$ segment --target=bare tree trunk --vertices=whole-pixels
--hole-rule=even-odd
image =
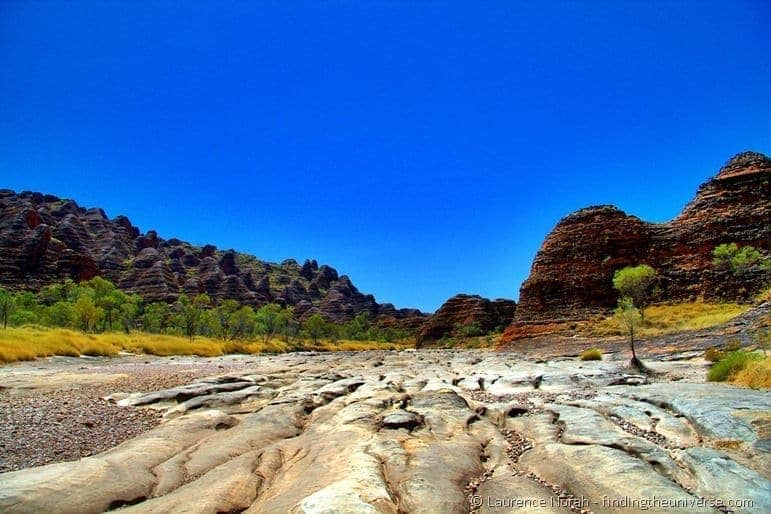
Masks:
[[[636,354],[634,342],[634,327],[630,325],[630,345],[632,354],[632,358],[630,362],[630,366],[638,371],[642,373],[649,373],[649,369],[639,360]]]

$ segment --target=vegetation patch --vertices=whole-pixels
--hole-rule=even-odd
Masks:
[[[764,360],[763,356],[759,353],[744,351],[733,351],[728,353],[723,357],[712,365],[708,373],[707,379],[710,381],[722,382],[731,379],[740,372],[746,368],[750,363]]]
[[[85,355],[112,356],[121,351],[159,355],[183,355],[216,356],[228,353],[255,353],[312,350],[316,351],[390,349],[405,347],[410,334],[406,331],[392,327],[382,327],[371,321],[369,313],[364,312],[345,323],[332,323],[316,313],[303,321],[296,316],[292,308],[270,303],[256,309],[229,299],[216,301],[204,294],[192,296],[183,295],[173,304],[158,302],[148,303],[136,295],[127,295],[103,278],[98,277],[78,284],[70,280],[49,286],[36,293],[29,291],[10,292],[0,287],[0,362],[11,362],[53,355]]]
[[[714,363],[724,358],[728,353],[737,351],[741,349],[741,344],[738,340],[734,340],[720,347],[713,347],[706,350],[704,354],[704,358],[709,361]]]
[[[690,330],[698,330],[720,325],[749,310],[751,306],[733,303],[717,303],[690,302],[686,303],[649,306],[645,311],[645,318],[636,329],[636,337],[649,337]],[[579,334],[588,337],[601,337],[626,335],[627,330],[621,326],[616,318],[612,316],[603,319],[578,324],[577,330]]]
[[[731,378],[731,382],[747,387],[755,389],[767,389],[771,388],[771,357],[766,357],[762,360],[753,360],[747,363],[745,367],[736,373]]]
[[[156,355],[160,356],[187,355],[210,357],[228,354],[245,354],[278,353],[303,350],[314,351],[343,351],[394,350],[403,349],[407,345],[372,341],[324,341],[314,344],[306,340],[297,340],[289,344],[278,338],[273,338],[266,342],[262,340],[225,340],[200,336],[192,340],[184,336],[134,332],[127,334],[117,332],[94,334],[89,334],[67,329],[26,326],[0,330],[0,364],[57,355],[77,357],[82,355],[103,356],[116,356],[121,352]]]
[[[579,356],[580,361],[597,361],[602,359],[603,354],[601,350],[597,348],[591,348],[584,350]]]

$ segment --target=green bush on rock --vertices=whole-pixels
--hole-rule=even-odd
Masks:
[[[721,382],[729,380],[734,375],[746,368],[749,363],[757,361],[763,360],[763,356],[755,352],[741,351],[733,351],[726,354],[711,366],[707,376],[707,381]]]

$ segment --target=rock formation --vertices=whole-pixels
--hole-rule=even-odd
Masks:
[[[372,295],[361,294],[346,275],[340,276],[334,268],[308,260],[301,266],[292,258],[278,264],[261,261],[254,256],[229,250],[222,251],[211,245],[199,247],[178,239],[165,240],[152,230],[143,234],[123,215],[110,220],[102,209],[83,209],[73,201],[39,193],[0,190],[0,285],[13,289],[37,289],[67,279],[86,280],[99,275],[111,281],[124,291],[141,295],[147,301],[173,301],[181,294],[206,293],[216,301],[228,298],[244,304],[258,306],[272,301],[291,306],[299,306],[298,315],[307,316],[318,312],[330,321],[344,322],[365,311],[387,323],[399,326],[402,319],[412,328],[425,317],[414,309],[396,309],[390,304],[380,306]]]
[[[638,512],[673,513],[770,512],[771,496],[768,420],[771,398],[767,392],[694,380],[694,368],[703,376],[703,362],[645,358],[664,377],[650,384],[643,375],[629,375],[623,358],[581,363],[572,358],[544,361],[485,351],[419,351],[268,355],[211,359],[176,358],[184,370],[198,365],[241,366],[218,376],[191,380],[174,387],[114,393],[108,399],[127,409],[156,409],[164,415],[160,425],[105,452],[71,462],[62,462],[0,474],[0,511],[9,514],[49,512],[87,514],[116,509],[126,513],[178,512],[311,513],[331,512],[404,513],[586,512],[605,513]],[[82,363],[51,371],[52,361],[16,367],[9,373],[18,388],[47,387],[56,380],[77,380],[80,373],[102,378],[91,370],[79,371]],[[142,371],[146,365],[124,357],[110,362],[112,373]],[[525,502],[532,508],[504,508],[488,502]]]
[[[771,251],[771,204],[769,190],[771,159],[759,153],[745,152],[733,157],[716,176],[700,187],[695,197],[675,219],[661,224],[647,223],[612,206],[599,206],[583,209],[562,219],[548,236],[536,256],[529,277],[522,286],[515,322],[507,333],[507,339],[542,330],[544,324],[582,319],[606,312],[616,304],[617,295],[612,286],[612,277],[615,271],[626,266],[646,263],[655,268],[659,276],[654,301],[679,301],[716,298],[746,299],[758,292],[767,278],[761,269],[735,278],[727,271],[716,270],[712,263],[712,252],[719,244],[735,242],[740,245],[751,245],[766,252]]]
[[[458,294],[445,302],[423,325],[417,337],[419,343],[434,340],[438,340],[446,336],[456,335],[459,327],[476,324],[481,333],[488,333],[497,329],[501,330],[511,322],[517,305],[513,300],[499,299],[492,301],[477,295]]]

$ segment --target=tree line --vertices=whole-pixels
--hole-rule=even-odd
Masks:
[[[311,339],[316,345],[320,339],[394,342],[408,337],[407,331],[388,327],[384,328],[372,323],[366,311],[346,323],[338,324],[327,321],[319,314],[314,314],[302,322],[297,319],[293,308],[271,303],[256,308],[228,299],[216,301],[204,293],[193,296],[180,295],[175,303],[146,302],[138,295],[125,293],[103,277],[96,277],[90,280],[78,283],[70,280],[48,286],[37,292],[26,291],[12,292],[0,287],[0,323],[2,327],[30,325],[77,329],[87,333],[98,333],[114,331],[183,335],[191,339],[199,335],[226,340],[246,340],[259,338],[266,342],[279,337],[288,343],[301,339]]]

